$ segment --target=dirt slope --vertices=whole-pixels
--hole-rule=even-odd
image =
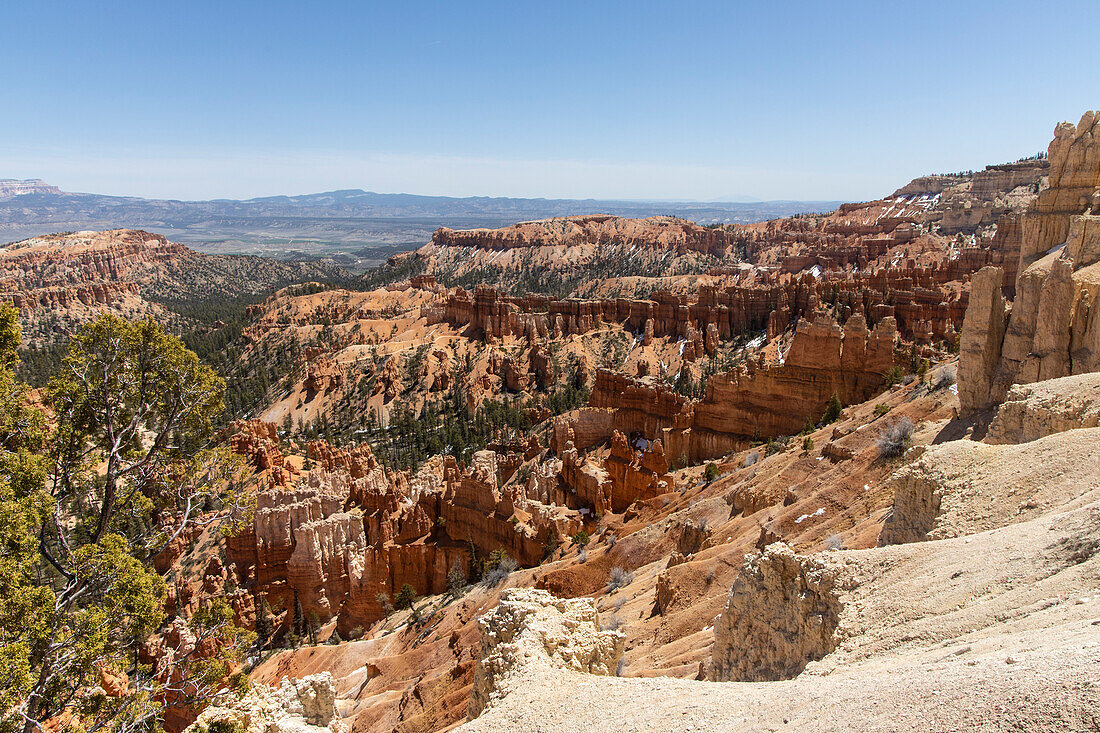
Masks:
[[[804,558],[777,543],[748,556],[715,625],[711,679],[760,679],[759,669],[779,670],[771,682],[707,682],[606,678],[521,662],[502,676],[488,710],[460,730],[572,730],[581,724],[604,730],[811,730],[816,731],[1095,730],[1100,723],[1100,502],[1095,490],[1097,429],[1077,428],[1020,445],[996,446],[961,440],[915,451],[899,474],[919,472],[946,500],[926,507],[949,532],[931,533],[941,539],[868,549],[827,552]],[[903,490],[892,512],[906,512]]]

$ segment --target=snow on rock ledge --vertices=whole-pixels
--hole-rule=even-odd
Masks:
[[[470,720],[503,697],[526,675],[542,673],[551,668],[562,668],[599,675],[614,675],[623,652],[625,635],[620,631],[601,631],[598,612],[590,598],[560,599],[546,591],[527,588],[504,590],[498,607],[478,620],[482,635],[480,658],[476,666],[474,684],[468,711]]]

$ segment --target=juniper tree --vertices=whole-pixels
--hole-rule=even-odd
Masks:
[[[188,623],[197,643],[189,650],[178,649],[171,678],[157,677],[138,661],[138,647],[164,620],[165,581],[152,568],[152,559],[199,517],[209,504],[231,499],[233,464],[223,452],[206,448],[212,417],[221,412],[224,382],[154,321],[132,323],[108,314],[81,328],[45,393],[56,426],[47,435],[42,414],[25,402],[25,390],[12,376],[19,336],[16,311],[4,305],[0,310],[0,542],[5,549],[0,555],[0,731],[32,732],[67,709],[75,713],[86,731],[152,729],[161,718],[165,698],[183,701],[223,683],[248,636],[232,625],[233,613],[223,601],[200,607]],[[94,686],[102,669],[127,672],[128,690],[114,698],[82,694]],[[194,652],[201,646],[219,651],[202,659]]]

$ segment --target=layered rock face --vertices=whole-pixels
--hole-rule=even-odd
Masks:
[[[1000,218],[1025,207],[1039,189],[1041,178],[1047,175],[1051,167],[1047,158],[1033,158],[1015,163],[990,166],[971,175],[922,176],[896,192],[893,197],[917,194],[939,195],[940,201],[929,213],[927,221],[935,223],[944,234],[971,233],[981,227],[995,224],[1000,228]]]
[[[926,264],[935,261],[945,269],[959,260],[973,259],[981,250],[994,255],[998,245],[993,230],[1001,218],[1024,211],[1034,198],[1049,167],[1047,159],[1035,159],[991,167],[977,173],[919,177],[883,200],[844,204],[837,211],[822,217],[794,217],[738,228],[747,256],[758,264],[775,264],[791,272],[815,266],[827,271],[856,265],[862,272],[875,267],[896,266],[902,258],[915,255]]]
[[[1100,169],[1100,147],[1095,142],[1100,126],[1096,113],[1086,113],[1077,125],[1061,123],[1049,148],[1050,186],[1041,193],[1024,217],[1015,301],[1010,309],[1000,296],[1004,274],[999,268],[987,268],[975,279],[963,331],[960,370],[960,405],[966,414],[1001,403],[1012,384],[1033,382],[1100,370],[1100,321],[1095,304],[1100,292],[1100,214]]]
[[[140,231],[116,230],[105,232],[83,232],[67,235],[50,235],[8,245],[0,250],[0,299],[7,300],[20,310],[25,324],[36,323],[47,312],[73,313],[78,321],[88,317],[98,309],[106,307],[134,316],[144,315],[149,310],[161,319],[167,318],[162,308],[143,304],[139,282],[147,272],[183,255],[187,248],[169,242],[162,236]]]
[[[885,385],[885,376],[894,363],[895,324],[892,318],[885,318],[870,332],[861,316],[852,316],[842,328],[829,318],[800,321],[789,349],[780,363],[762,367],[750,364],[747,368],[713,378],[708,383],[706,398],[694,405],[690,456],[709,457],[729,449],[726,435],[743,441],[752,438],[765,439],[797,433],[808,421],[817,422],[834,392],[843,404],[862,403]]]
[[[566,506],[555,483],[533,473],[525,484],[501,488],[505,463],[518,463],[487,449],[476,454],[469,468],[459,466],[453,458],[434,457],[414,475],[390,471],[378,464],[366,443],[351,449],[335,449],[322,441],[309,444],[308,455],[319,465],[293,487],[281,482],[258,494],[251,528],[227,539],[227,552],[239,583],[279,601],[285,609],[299,602],[305,614],[315,613],[321,621],[336,617],[340,633],[370,624],[385,615],[383,599],[393,599],[406,582],[422,595],[440,594],[448,588],[448,573],[457,567],[466,578],[471,576],[471,546],[482,558],[501,548],[524,566],[540,563],[548,545],[558,544],[581,528],[580,515]],[[253,441],[238,439],[237,444],[256,454]]]
[[[482,635],[481,650],[475,673],[474,687],[469,704],[469,717],[474,718],[526,680],[554,669],[571,670],[596,675],[613,675],[623,653],[624,635],[619,630],[601,631],[595,603],[589,598],[560,599],[545,591],[533,589],[514,589],[503,592],[498,607],[478,621]]]
[[[611,322],[645,336],[685,338],[688,361],[711,352],[716,341],[752,330],[768,330],[770,337],[825,304],[840,309],[842,319],[858,313],[873,327],[883,317],[894,316],[900,334],[921,344],[940,340],[953,346],[964,315],[969,276],[987,264],[1014,270],[1023,236],[1017,217],[1036,196],[1047,168],[1046,158],[988,168],[978,174],[953,176],[943,186],[915,182],[888,199],[843,205],[833,213],[786,218],[752,225],[699,229],[704,245],[675,245],[664,230],[640,221],[630,223],[631,237],[589,232],[571,219],[528,222],[500,230],[440,231],[435,241],[418,252],[433,273],[452,277],[475,275],[482,280],[492,274],[500,285],[531,287],[531,279],[550,269],[579,284],[573,292],[599,292],[586,267],[619,276],[629,293],[634,280],[693,272],[714,279],[677,294],[659,291],[646,299],[615,298],[557,299],[540,296],[506,297],[482,285],[474,293],[454,292],[439,312],[439,318],[491,340],[511,335],[535,338],[586,333]],[[685,246],[689,255],[722,252],[739,263],[684,257]],[[623,227],[631,220],[613,220]]]
[[[763,681],[789,679],[798,675],[810,661],[818,660],[835,648],[841,605],[836,571],[817,557],[799,557],[783,543],[773,543],[760,552],[747,557],[740,574],[730,590],[726,606],[716,623],[713,661],[708,673],[714,681]]]
[[[1005,400],[998,408],[984,440],[992,444],[1013,444],[1027,442],[1066,430],[1100,426],[1100,373],[1094,372],[1023,385],[1013,385]]]
[[[710,229],[686,220],[665,216],[634,219],[610,216],[574,216],[521,223],[501,229],[455,230],[441,227],[433,235],[432,243],[438,246],[463,246],[494,250],[531,247],[572,247],[603,244],[655,247],[677,251],[692,251],[718,254],[727,251],[731,241],[727,232],[721,229]]]
[[[834,392],[843,404],[863,402],[884,386],[885,378],[894,363],[895,325],[892,317],[885,318],[870,332],[861,316],[852,316],[842,329],[831,317],[801,320],[786,352],[778,362],[755,361],[728,373],[715,375],[708,381],[706,397],[692,401],[663,385],[630,378],[603,370],[598,371],[588,407],[555,418],[551,446],[561,455],[570,448],[583,450],[612,437],[613,432],[660,442],[663,454],[698,461],[721,456],[754,440],[763,440],[798,433],[808,421],[818,421]]]
[[[39,194],[60,194],[61,190],[58,187],[46,184],[42,179],[0,179],[0,199],[4,199],[22,195]]]
[[[50,319],[59,319],[78,326],[105,308],[131,319],[151,316],[164,323],[173,315],[155,300],[197,299],[201,300],[259,292],[331,271],[330,267],[310,264],[278,262],[254,257],[232,257],[201,254],[147,231],[122,229],[97,232],[90,231],[39,236],[0,247],[0,299],[13,303],[21,312],[25,338],[51,341],[59,336],[50,325]]]
[[[733,276],[737,283],[723,286],[700,285],[694,294],[683,295],[660,290],[645,300],[624,299],[552,299],[545,296],[510,297],[489,286],[478,286],[473,293],[459,289],[448,295],[438,319],[490,341],[509,336],[525,337],[531,344],[549,338],[586,334],[614,323],[643,336],[645,344],[654,337],[685,339],[685,358],[690,361],[714,353],[719,340],[764,330],[770,338],[828,303],[846,316],[861,315],[871,326],[888,317],[894,317],[899,333],[911,341],[951,340],[961,327],[968,297],[961,284],[968,282],[971,273],[985,265],[1017,261],[1018,252],[1004,253],[992,249],[970,248],[942,266],[917,264],[914,260],[866,273],[824,273],[819,275],[750,270]]]
[[[182,245],[172,243],[162,236],[138,230],[112,230],[104,232],[83,232],[67,235],[48,235],[10,244],[3,248],[0,265],[3,269],[0,285],[6,291],[16,290],[18,285],[33,281],[38,287],[67,286],[103,280],[124,280],[134,275],[139,268],[181,255],[188,250]]]
[[[1034,158],[1012,163],[987,166],[986,168],[971,175],[961,174],[934,175],[918,177],[893,193],[892,198],[915,194],[941,194],[954,188],[964,186],[978,196],[987,196],[1007,193],[1023,185],[1033,184],[1048,173],[1050,168],[1048,160],[1044,158]]]

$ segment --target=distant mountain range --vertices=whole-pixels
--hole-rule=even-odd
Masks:
[[[353,189],[295,196],[276,196],[242,200],[179,201],[65,192],[40,181],[0,180],[0,244],[46,233],[91,229],[140,228],[156,232],[203,251],[231,254],[258,254],[287,258],[332,257],[347,266],[364,266],[426,243],[436,228],[499,227],[525,220],[584,214],[608,214],[635,218],[667,213],[702,223],[749,223],[805,212],[820,212],[834,210],[841,202],[827,201],[706,202],[482,197],[461,198],[407,194],[384,194]]]

